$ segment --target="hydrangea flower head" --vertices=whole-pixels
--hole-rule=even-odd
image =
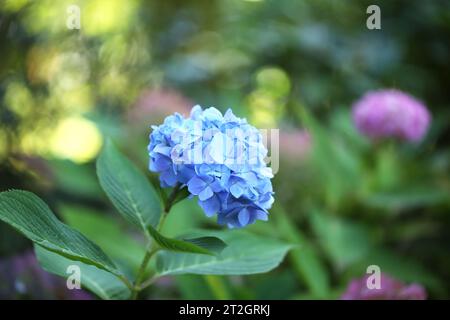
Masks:
[[[419,142],[425,135],[428,129],[431,118],[426,106],[412,96],[397,90],[383,90],[368,92],[358,101],[353,105],[353,119],[359,131],[369,137],[375,140],[386,138],[397,138],[408,141],[415,142]]]
[[[160,182],[162,187],[173,187],[177,184],[187,188],[192,196],[197,196],[200,204],[208,218],[217,214],[219,224],[227,225],[231,227],[243,227],[256,221],[268,219],[268,212],[274,200],[271,179],[273,177],[271,169],[266,165],[264,159],[267,155],[267,150],[263,143],[262,136],[259,131],[248,123],[245,119],[236,117],[230,109],[224,115],[215,108],[211,107],[204,110],[199,106],[194,106],[188,118],[176,113],[166,118],[163,124],[159,126],[153,126],[148,149],[150,158],[149,170],[159,173]]]

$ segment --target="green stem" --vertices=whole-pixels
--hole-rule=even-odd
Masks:
[[[154,281],[159,277],[155,276],[152,276],[148,278],[148,279],[141,283],[140,288],[140,290],[144,290],[145,289],[149,286],[154,283]]]
[[[230,295],[227,288],[226,289],[226,285],[223,280],[223,279],[218,276],[212,275],[205,275],[204,278],[206,281],[216,299],[222,300],[226,300],[230,299]]]
[[[133,289],[133,285],[125,276],[121,275],[117,275],[118,279],[122,281],[128,288],[131,292]]]
[[[177,183],[169,196],[165,205],[164,212],[166,216],[169,213],[172,206],[181,188],[181,184],[179,183]]]
[[[138,272],[135,283],[132,289],[132,297],[131,295],[132,300],[136,300],[140,291],[141,291],[141,283],[150,260],[159,249],[158,247],[154,247],[154,248],[147,250]]]
[[[160,249],[157,245],[152,248],[152,243],[150,243],[146,251],[146,253],[140,266],[137,274],[135,283],[130,289],[132,292],[131,299],[136,300],[140,291],[152,284],[157,277],[153,276],[143,282],[143,278],[148,265],[151,259]],[[177,184],[173,189],[166,202],[164,208],[164,212],[158,227],[158,231],[160,231],[163,225],[168,214],[174,203],[181,188],[181,184]],[[128,282],[127,287],[129,282]]]
[[[164,211],[160,222],[158,227],[158,231],[160,231],[162,228],[171,209],[177,197],[179,192],[181,189],[181,184],[177,183],[173,189],[166,202],[164,207]]]

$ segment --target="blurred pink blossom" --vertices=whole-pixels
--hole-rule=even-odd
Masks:
[[[381,276],[381,288],[379,289],[374,288],[372,289],[368,288],[367,284],[367,280],[370,275],[367,275],[361,278],[353,279],[349,284],[346,290],[341,297],[342,300],[425,300],[427,296],[425,289],[419,284],[414,284],[407,285],[402,282],[382,273]]]
[[[311,149],[311,138],[309,134],[306,130],[300,130],[298,129],[294,131],[280,131],[279,142],[281,159],[285,159],[291,161],[304,160],[308,155]]]
[[[368,92],[359,100],[353,105],[353,118],[356,126],[361,133],[375,140],[383,138],[397,138],[413,142],[419,142],[426,134],[431,120],[431,116],[425,105],[410,95],[398,90],[391,89]]]
[[[134,105],[133,105],[128,113],[128,120],[132,125],[140,124],[144,124],[152,123],[156,124],[162,122],[167,116],[177,112],[185,116],[189,115],[193,103],[177,91],[169,88],[158,88],[154,89],[150,89],[144,90]]]

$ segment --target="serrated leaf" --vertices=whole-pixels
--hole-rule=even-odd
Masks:
[[[156,191],[145,176],[136,166],[117,150],[113,144],[108,140],[102,152],[97,161],[97,173],[100,184],[108,197],[124,218],[145,232],[149,225],[156,227],[159,223],[161,212],[161,204]]]
[[[59,207],[59,212],[66,223],[70,226],[74,227],[96,243],[117,263],[131,269],[136,273],[145,254],[145,247],[135,239],[131,237],[119,222],[115,217],[109,215],[105,215],[87,208],[78,206],[71,206],[66,205]]]
[[[127,299],[130,295],[130,291],[125,284],[116,277],[110,273],[93,266],[85,264],[79,261],[75,261],[64,257],[56,253],[50,251],[38,245],[35,245],[35,252],[38,260],[43,269],[49,272],[65,278],[69,277],[68,270],[68,266],[78,266],[80,270],[80,280],[83,287],[97,295],[99,297],[106,300],[117,299]]]
[[[227,244],[220,239],[216,237],[204,236],[206,237],[190,238],[183,238],[182,240],[185,242],[189,243],[207,250],[213,253],[220,254],[227,245]]]
[[[213,256],[164,251],[157,253],[156,265],[158,275],[181,274],[206,274],[229,275],[240,275],[262,273],[272,270],[279,265],[292,245],[278,241],[252,235],[244,231],[228,231],[226,232],[215,232],[212,234],[226,241],[227,246],[219,256]]]
[[[71,259],[86,263],[108,271],[117,275],[121,275],[121,272],[110,259],[96,244],[92,242],[79,232],[66,225],[57,219],[48,206],[37,196],[30,192],[15,190],[0,193],[0,220],[4,221],[16,229],[33,242],[51,251],[55,252]]]
[[[152,227],[149,225],[148,230],[149,232],[158,245],[163,249],[171,251],[193,253],[209,255],[214,255],[219,253],[226,247],[226,243],[225,243],[220,239],[216,237],[202,237],[187,239],[183,239],[183,240],[165,237]]]

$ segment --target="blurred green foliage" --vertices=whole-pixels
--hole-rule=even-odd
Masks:
[[[153,298],[264,298],[283,299],[338,298],[350,279],[364,274],[368,265],[374,264],[403,281],[423,283],[432,298],[450,298],[449,144],[447,138],[449,133],[450,33],[450,2],[444,0],[428,1],[345,1],[323,0],[200,1],[88,0],[4,0],[0,4],[0,189],[19,188],[31,190],[42,196],[67,223],[84,232],[118,262],[134,271],[139,260],[139,237],[110,214],[112,210],[97,183],[93,163],[106,136],[113,137],[143,169],[147,166],[146,147],[150,124],[159,124],[164,116],[175,111],[186,113],[192,104],[213,105],[223,110],[228,107],[260,127],[280,128],[280,169],[275,179],[276,202],[269,222],[251,226],[252,231],[298,244],[280,268],[268,274],[246,277],[176,276],[161,280],[146,294]],[[385,87],[394,87],[413,94],[425,102],[433,115],[432,128],[420,145],[407,145],[392,141],[373,144],[357,133],[350,116],[351,103],[366,91]],[[217,226],[204,216],[193,200],[175,206],[165,225],[167,235],[179,234],[187,227]],[[6,258],[31,246],[2,223],[0,229],[0,257]],[[366,29],[366,7],[376,3],[381,7],[382,30]],[[69,30],[66,25],[68,5],[78,5],[81,13],[81,30]],[[305,129],[311,139],[299,140]],[[293,143],[282,134],[293,133]]]

